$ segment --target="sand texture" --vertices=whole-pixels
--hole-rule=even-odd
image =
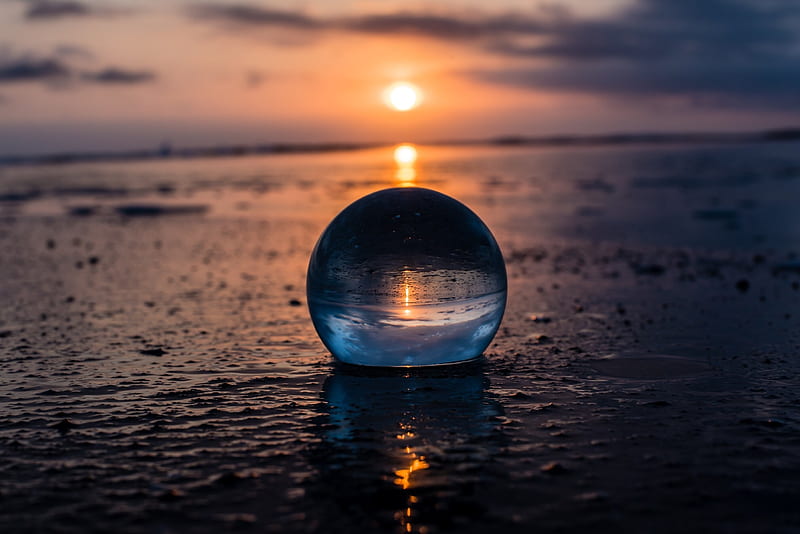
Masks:
[[[336,367],[313,330],[306,307],[305,271],[311,248],[328,221],[349,202],[371,191],[397,184],[390,148],[339,154],[0,168],[0,532],[476,532],[794,532],[800,529],[800,394],[797,357],[800,338],[800,146],[778,144],[562,149],[421,148],[415,183],[455,196],[476,211],[493,231],[506,258],[510,295],[503,324],[483,360],[471,366],[397,376]]]

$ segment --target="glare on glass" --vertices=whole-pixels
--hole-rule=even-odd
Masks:
[[[432,190],[414,187],[380,190],[356,201],[341,212],[321,235],[311,256],[307,279],[307,297],[313,323],[323,342],[336,358],[346,363],[373,366],[423,366],[461,362],[479,357],[492,340],[500,324],[506,303],[507,283],[505,267],[501,252],[489,229],[469,208],[452,198]]]

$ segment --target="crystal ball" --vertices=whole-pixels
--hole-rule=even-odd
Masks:
[[[337,215],[321,235],[311,255],[307,276],[307,300],[312,321],[322,341],[336,359],[349,364],[384,367],[441,365],[471,360],[481,355],[493,338],[500,324],[506,304],[507,278],[502,254],[491,232],[476,214],[456,199],[426,188],[404,187],[377,191],[354,202]]]

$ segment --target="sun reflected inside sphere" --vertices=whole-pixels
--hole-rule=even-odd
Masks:
[[[389,87],[386,92],[387,102],[389,106],[398,111],[409,111],[419,105],[419,90],[414,86],[406,82],[398,82]]]

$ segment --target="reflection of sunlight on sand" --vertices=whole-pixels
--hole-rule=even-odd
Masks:
[[[471,497],[475,471],[496,454],[496,446],[488,438],[497,433],[495,417],[502,413],[502,407],[485,394],[489,385],[481,371],[474,368],[460,375],[458,371],[427,374],[353,375],[342,369],[336,369],[323,385],[323,397],[329,409],[329,419],[320,422],[322,459],[326,460],[310,483],[332,496],[331,510],[339,510],[356,500],[363,500],[375,513],[387,518],[393,517],[396,525],[381,530],[396,532],[430,533],[447,531],[452,516],[442,512],[463,502],[478,505],[477,497]],[[402,303],[404,299],[404,289],[401,283],[395,297]],[[412,285],[409,292],[410,304],[414,305],[416,286]],[[331,452],[338,461],[330,463]]]
[[[395,469],[394,472],[397,478],[393,482],[404,490],[413,490],[414,482],[412,476],[416,473],[430,468],[430,465],[425,461],[425,457],[414,452],[411,446],[406,446],[404,449],[406,457],[406,462],[402,468]],[[405,528],[406,532],[412,532],[413,528],[411,520],[414,513],[414,504],[418,502],[417,496],[409,494],[405,511],[396,513],[395,517]],[[409,430],[396,436],[399,441],[412,440],[417,437],[413,430]]]
[[[398,478],[394,480],[396,484],[406,490],[411,487],[411,475],[416,471],[420,471],[429,468],[429,464],[426,463],[424,457],[417,457],[416,453],[411,453],[413,459],[407,468],[399,469],[393,471]]]
[[[417,175],[416,170],[414,166],[418,156],[417,150],[414,145],[405,143],[397,146],[394,150],[394,158],[396,165],[395,178],[399,186],[413,186]]]

